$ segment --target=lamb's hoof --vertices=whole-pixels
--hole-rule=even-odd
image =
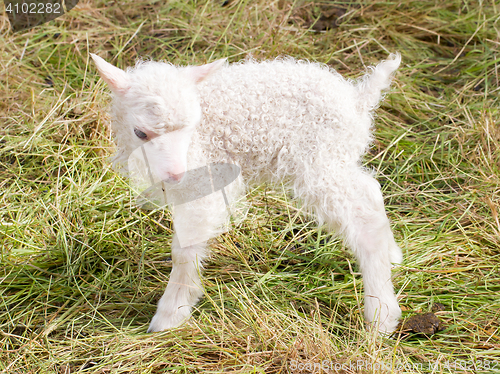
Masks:
[[[376,330],[383,335],[389,335],[393,333],[399,325],[399,321],[401,317],[401,310],[394,295],[384,295],[386,298],[367,296],[365,299],[365,320],[369,323],[371,331]]]
[[[399,320],[390,321],[390,322],[386,321],[385,323],[379,323],[374,321],[370,322],[367,322],[367,330],[373,334],[385,337],[389,337],[392,336],[399,326]]]
[[[365,317],[370,326],[369,326],[372,331],[377,331],[382,335],[387,336],[392,334],[397,329],[401,315],[401,310],[395,298],[379,304],[377,299],[371,298],[367,298],[365,301]],[[380,306],[382,306],[382,310],[380,314],[379,310]]]
[[[184,323],[189,317],[189,315],[184,315],[180,313],[159,313],[157,312],[153,318],[147,331],[149,333],[163,331],[178,327]]]
[[[387,320],[382,323],[378,324],[378,331],[381,335],[388,336],[392,335],[399,325],[399,318],[388,318]]]

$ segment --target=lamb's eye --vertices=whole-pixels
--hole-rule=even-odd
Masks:
[[[143,140],[146,139],[147,139],[147,135],[143,132],[141,130],[135,129],[134,128],[134,132],[137,137]]]

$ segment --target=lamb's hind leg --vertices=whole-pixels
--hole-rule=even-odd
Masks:
[[[384,208],[383,199],[378,182],[371,176],[359,170],[353,170],[348,173],[344,173],[338,178],[333,178],[326,196],[322,196],[321,204],[315,207],[322,221],[342,232],[348,245],[356,256],[363,277],[365,297],[365,319],[376,326],[383,332],[392,332],[397,327],[401,312],[395,296],[391,279],[391,263],[400,263],[402,259],[402,253],[395,241]],[[335,183],[341,179],[344,183]]]
[[[395,242],[384,207],[382,194],[378,182],[372,177],[360,171],[356,179],[357,185],[355,189],[356,194],[351,194],[352,199],[350,203],[352,211],[348,222],[344,222],[345,226],[344,233],[348,243],[356,255],[363,278],[365,298],[365,319],[375,325],[381,332],[392,332],[397,327],[401,312],[395,296],[391,279],[391,262],[398,263],[402,261],[402,252]]]
[[[399,248],[394,241],[387,217],[383,214],[370,214],[359,219],[348,231],[355,230],[348,235],[358,261],[363,277],[365,300],[365,317],[368,322],[372,322],[381,332],[393,332],[397,327],[401,313],[393,288],[391,280],[391,259],[400,260],[402,256]],[[395,258],[399,251],[399,258]]]

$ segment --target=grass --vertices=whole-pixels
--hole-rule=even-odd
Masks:
[[[71,12],[47,24],[13,34],[3,14],[0,25],[0,369],[2,373],[192,373],[196,372],[287,373],[500,373],[500,128],[499,124],[500,4],[492,0],[476,1],[354,1],[350,2],[234,0],[104,2],[87,0],[79,3]],[[395,287],[406,317],[429,310],[437,301],[447,308],[438,314],[445,329],[429,338],[416,336],[406,340],[373,337],[365,330],[362,317],[362,281],[355,262],[339,240],[331,238],[298,210],[280,186],[262,186],[248,193],[252,206],[246,222],[216,240],[204,283],[206,294],[187,325],[158,335],[145,333],[170,272],[169,244],[172,233],[168,212],[138,210],[125,182],[111,170],[106,159],[113,149],[106,111],[108,93],[89,61],[88,52],[97,52],[121,67],[132,65],[138,56],[169,60],[177,64],[204,63],[225,56],[233,63],[250,54],[259,59],[284,55],[324,62],[352,79],[393,51],[401,51],[404,63],[376,119],[376,140],[364,161],[378,173],[395,234],[405,253],[405,263],[394,272]],[[329,30],[318,27],[329,16],[337,19]]]

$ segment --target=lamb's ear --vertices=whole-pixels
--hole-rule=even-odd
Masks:
[[[126,73],[122,70],[110,64],[100,57],[94,54],[90,54],[96,65],[101,77],[109,86],[112,91],[117,94],[123,94],[130,88],[129,81]]]
[[[188,73],[197,85],[219,69],[226,64],[227,59],[225,58],[221,59],[215,61],[211,63],[200,66],[190,67]]]

